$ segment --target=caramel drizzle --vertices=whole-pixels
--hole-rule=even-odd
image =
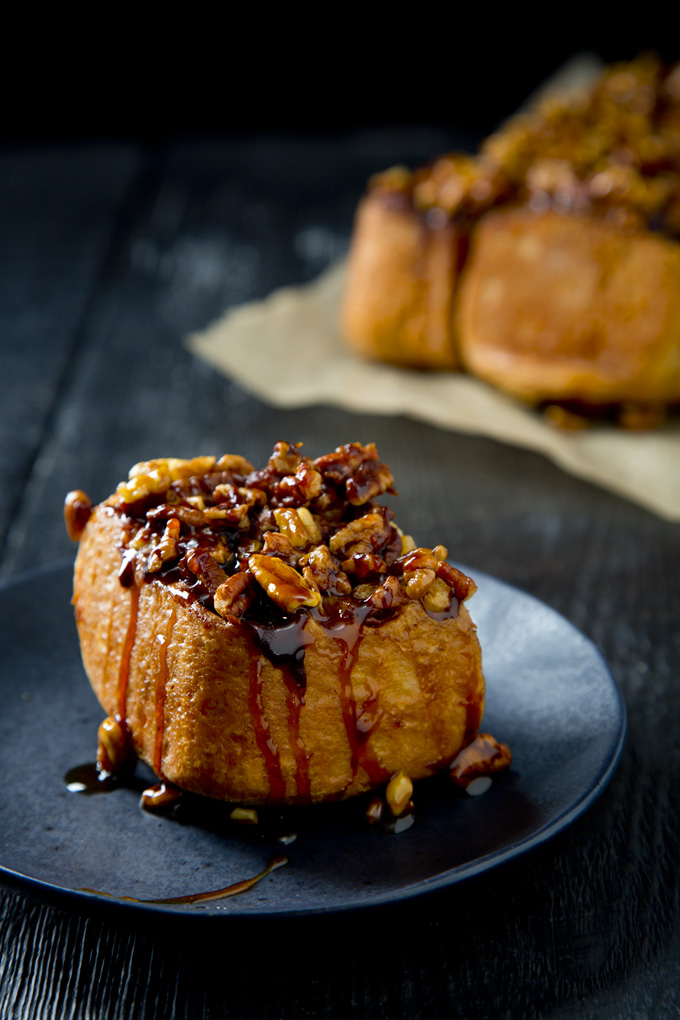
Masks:
[[[353,609],[351,622],[344,619],[337,621],[318,621],[332,632],[333,637],[342,649],[342,659],[340,665],[340,700],[344,724],[350,748],[350,762],[352,777],[347,786],[354,780],[360,766],[364,768],[372,784],[376,785],[383,781],[387,774],[368,741],[379,722],[376,699],[369,699],[363,709],[360,717],[357,716],[357,707],[351,680],[352,671],[357,661],[363,633],[365,619],[369,614],[369,606]]]
[[[80,892],[91,893],[107,898],[142,904],[175,905],[191,904],[230,897],[247,891],[272,872],[288,863],[288,858],[282,855],[272,857],[261,872],[250,878],[239,881],[229,886],[217,890],[166,898],[140,899],[128,896],[116,897],[109,893],[89,888],[80,888]]]
[[[262,659],[257,649],[251,647],[250,662],[250,674],[249,707],[255,731],[256,741],[261,753],[265,760],[266,772],[269,779],[271,797],[273,801],[282,801],[285,795],[286,785],[282,772],[278,745],[273,740],[265,714],[262,697]]]
[[[165,704],[168,673],[168,665],[167,660],[169,647],[176,619],[177,609],[173,606],[170,614],[166,636],[158,635],[164,637],[159,656],[159,664],[155,688],[155,741],[153,761],[153,768],[157,775],[164,776],[161,770],[165,720]]]
[[[126,719],[127,695],[131,657],[136,635],[139,598],[140,590],[136,585],[130,588],[130,613],[126,635],[120,662],[117,689],[117,699],[119,720],[124,726]]]
[[[474,741],[477,736],[482,719],[482,709],[479,699],[471,698],[466,701],[466,727],[463,746],[466,746]]]
[[[309,756],[300,733],[300,713],[304,700],[297,680],[290,669],[283,667],[282,672],[287,690],[287,712],[289,739],[296,763],[296,772],[295,779],[298,798],[305,803],[311,801],[311,786],[309,774]]]

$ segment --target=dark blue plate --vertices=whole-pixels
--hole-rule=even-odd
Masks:
[[[71,768],[93,760],[98,726],[103,714],[83,672],[71,604],[71,566],[62,565],[21,578],[0,589],[3,674],[0,683],[0,871],[34,887],[97,902],[96,890],[119,898],[156,899],[219,889],[260,872],[271,857],[284,852],[290,861],[246,893],[221,900],[183,906],[127,903],[129,909],[248,917],[304,914],[388,903],[443,887],[497,865],[553,836],[585,810],[603,790],[617,765],[625,734],[625,706],[606,665],[593,645],[561,616],[534,598],[473,570],[480,589],[470,604],[482,644],[488,693],[483,728],[511,746],[514,765],[481,797],[462,796],[441,776],[416,785],[417,824],[399,835],[379,835],[368,829],[361,801],[300,811],[292,820],[298,839],[284,847],[254,829],[234,829],[226,806],[196,797],[179,817],[154,817],[138,809],[139,791],[153,777],[140,765],[132,782],[107,795],[85,796],[68,792],[63,777]]]

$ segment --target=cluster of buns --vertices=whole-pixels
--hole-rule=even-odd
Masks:
[[[66,517],[72,537],[80,540],[74,579],[74,604],[85,669],[111,724],[103,729],[104,751],[120,733],[163,780],[190,791],[244,804],[309,803],[343,798],[379,786],[401,771],[413,781],[445,767],[476,738],[483,710],[484,689],[479,642],[464,602],[475,590],[474,582],[448,563],[444,547],[420,548],[394,524],[394,511],[375,500],[393,488],[393,476],[372,445],[351,443],[312,461],[296,446],[280,441],[260,471],[239,456],[150,461],[136,466],[114,495],[95,508],[80,491],[67,496]]]
[[[516,117],[485,142],[478,155],[449,154],[414,172],[397,167],[374,178],[357,211],[341,321],[348,343],[362,355],[416,368],[463,369],[531,404],[560,406],[590,413],[613,413],[622,424],[634,427],[657,422],[669,406],[680,401],[680,65],[669,68],[646,56],[630,64],[609,66],[587,92],[567,92],[544,100],[533,112]]]

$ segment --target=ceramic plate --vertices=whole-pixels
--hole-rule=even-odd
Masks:
[[[356,908],[399,900],[452,884],[505,861],[555,835],[588,807],[602,791],[615,769],[625,734],[625,707],[608,669],[595,647],[561,616],[538,600],[471,569],[480,589],[469,605],[483,647],[487,694],[484,729],[511,746],[514,765],[483,796],[469,797],[456,791],[444,776],[416,785],[417,822],[400,835],[378,835],[365,823],[362,801],[299,811],[281,832],[298,836],[285,846],[253,829],[233,826],[226,806],[194,797],[178,816],[160,817],[139,810],[139,793],[153,778],[141,765],[130,784],[103,795],[88,796],[69,792],[63,777],[74,767],[93,761],[97,728],[103,714],[83,672],[70,599],[72,567],[68,564],[24,576],[0,589],[3,674],[0,683],[0,871],[40,889],[96,902],[106,894],[136,910],[264,917]],[[182,905],[131,902],[181,896],[222,888],[259,873],[271,858],[284,853],[289,862],[248,891],[225,899]]]

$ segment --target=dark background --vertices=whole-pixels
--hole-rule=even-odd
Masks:
[[[177,136],[243,134],[266,130],[317,135],[371,126],[437,125],[464,132],[472,145],[514,110],[546,78],[575,53],[592,52],[606,61],[630,59],[645,49],[659,52],[665,60],[678,59],[664,7],[636,5],[634,17],[621,7],[601,9],[596,4],[582,10],[573,6],[508,10],[496,4],[442,14],[433,6],[390,8],[352,13],[345,8],[309,8],[306,14],[267,9],[215,8],[211,16],[204,10],[167,8],[156,22],[139,23],[145,12],[98,8],[97,20],[46,23],[43,15],[7,33],[1,70],[4,114],[0,120],[0,144],[111,138],[161,142]]]

